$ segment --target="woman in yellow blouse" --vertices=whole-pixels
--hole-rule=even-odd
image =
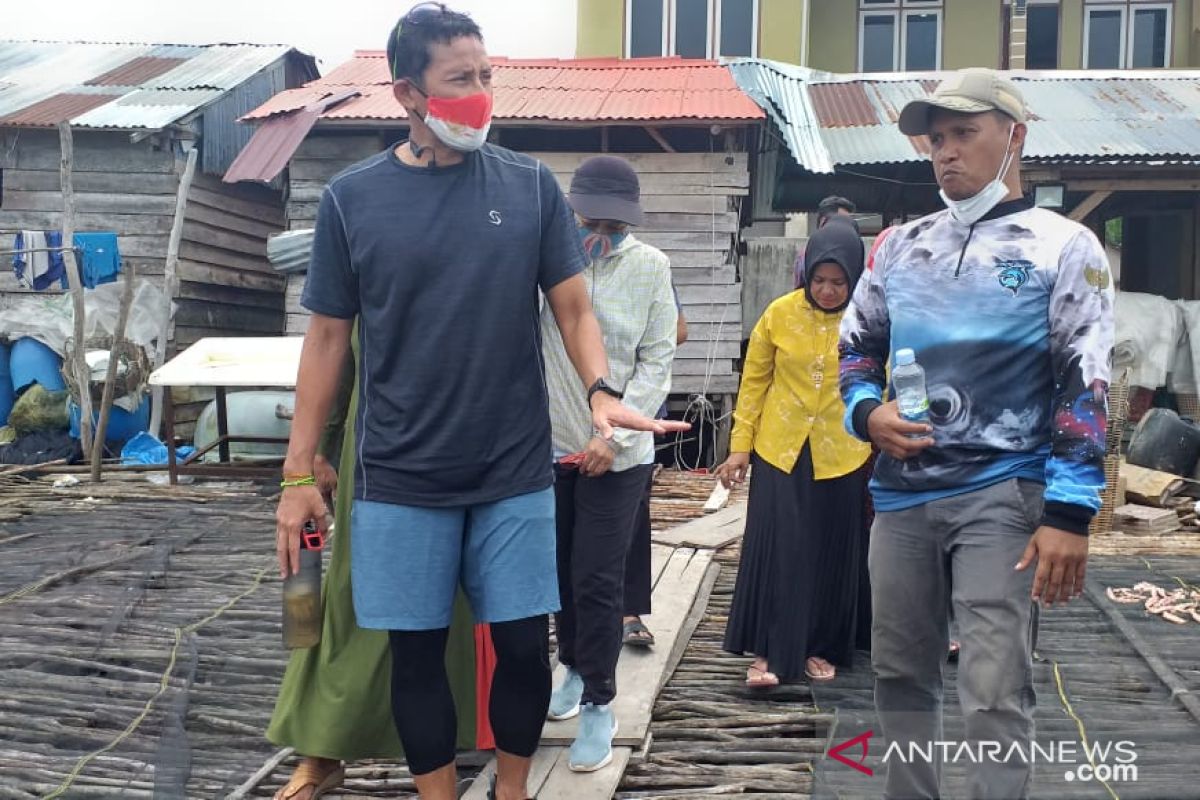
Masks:
[[[715,473],[727,486],[744,481],[748,468],[753,465],[746,525],[738,577],[723,647],[734,654],[753,653],[756,657],[747,674],[747,685],[764,688],[805,675],[811,680],[832,680],[837,667],[851,664],[859,615],[869,615],[869,609],[859,609],[861,566],[866,557],[864,493],[869,446],[852,437],[843,427],[844,407],[838,389],[838,325],[863,269],[864,251],[857,227],[851,220],[834,219],[812,235],[805,252],[805,286],[772,302],[753,330],[743,368],[729,457]]]

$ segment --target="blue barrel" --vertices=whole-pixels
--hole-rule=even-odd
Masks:
[[[151,405],[150,396],[146,395],[136,410],[132,413],[114,405],[111,409],[105,438],[107,444],[122,444],[138,434],[146,431],[149,426]],[[72,400],[68,405],[70,420],[70,435],[75,438],[80,438],[81,410]],[[93,413],[93,430],[99,415],[98,408]]]
[[[15,391],[10,373],[10,346],[4,343],[0,343],[0,428],[6,424],[14,402]]]
[[[66,385],[61,372],[62,360],[51,348],[32,338],[21,338],[12,345],[9,360],[12,388],[18,392],[35,381],[49,391],[63,391]]]

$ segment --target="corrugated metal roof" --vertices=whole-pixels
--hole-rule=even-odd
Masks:
[[[700,120],[754,121],[763,118],[763,112],[740,91],[725,67],[715,61],[673,58],[641,59],[518,60],[493,57],[495,99],[494,118],[499,121],[558,121],[661,122]],[[321,98],[350,87],[356,89],[360,95],[324,112],[322,120],[405,120],[404,109],[394,100],[384,52],[359,51],[351,61],[338,67],[328,76],[298,89],[283,92],[243,118],[252,122],[300,109]]]
[[[85,85],[132,86],[140,85],[173,69],[183,63],[187,59],[171,58],[163,58],[152,56],[139,56],[120,66],[86,82]]]
[[[63,93],[56,94],[10,114],[0,117],[0,125],[22,127],[52,126],[64,119],[70,119],[86,113],[113,100],[112,96],[100,94],[81,94]]]
[[[1025,159],[1047,161],[1200,161],[1200,70],[1098,72],[1071,71],[1017,72],[1010,75],[1025,95],[1030,117]],[[931,94],[941,76],[934,74],[833,75],[760,59],[742,59],[729,64],[738,85],[762,107],[781,130],[793,158],[809,172],[828,174],[838,166],[910,162],[928,159],[928,144],[924,137],[911,138],[901,134],[895,124],[900,111],[909,101]]]
[[[160,129],[192,114],[281,59],[292,49],[282,45],[168,45],[117,43],[0,41],[0,114],[0,125],[50,127],[67,120],[74,126],[113,129]]]

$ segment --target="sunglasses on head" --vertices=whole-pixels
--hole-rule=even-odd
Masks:
[[[400,20],[395,29],[396,43],[398,48],[403,31],[406,26],[420,25],[448,13],[449,9],[445,4],[437,2],[422,2],[412,7]],[[393,82],[398,79],[393,70]]]

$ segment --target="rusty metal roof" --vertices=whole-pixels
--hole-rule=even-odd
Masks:
[[[673,58],[635,59],[519,60],[493,57],[495,98],[494,116],[498,122],[541,121],[553,123],[609,122],[674,124],[704,121],[758,121],[765,115],[739,88],[725,67],[714,61]],[[322,113],[321,120],[397,121],[405,118],[404,109],[393,99],[385,54],[380,51],[361,51],[329,75],[300,88],[283,92],[242,118],[246,121],[260,121],[284,113],[296,111],[331,93],[353,87],[358,95]]]
[[[1009,74],[1025,95],[1030,117],[1024,159],[1046,163],[1074,161],[1099,162],[1200,161],[1200,70],[1150,71],[1028,71]],[[928,144],[924,137],[906,137],[895,125],[900,111],[909,101],[931,94],[942,76],[932,73],[834,75],[761,59],[740,59],[729,66],[740,87],[762,107],[781,130],[791,154],[802,167],[813,173],[830,174],[839,166],[912,162],[928,159]]]
[[[175,58],[165,58],[153,56],[142,56],[134,59],[93,79],[86,81],[85,85],[98,86],[102,85],[117,86],[138,86],[171,70],[185,62],[187,59]]]
[[[292,52],[291,47],[279,45],[225,44],[203,45],[165,45],[126,43],[0,41],[0,126],[51,127],[65,120],[78,127],[124,130],[158,130],[190,116]],[[310,74],[317,74],[310,58]]]

